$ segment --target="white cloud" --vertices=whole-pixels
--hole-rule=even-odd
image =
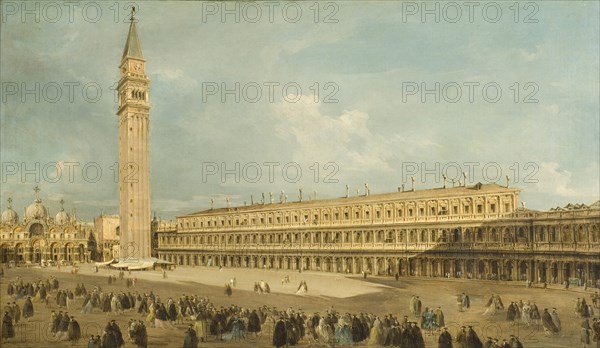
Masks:
[[[276,120],[275,127],[276,135],[281,139],[294,141],[294,159],[304,162],[328,162],[333,160],[341,167],[347,170],[354,170],[362,172],[380,171],[391,171],[390,161],[399,154],[408,154],[421,151],[425,148],[436,148],[441,146],[423,136],[417,138],[405,137],[398,134],[390,137],[386,137],[379,133],[373,132],[369,126],[370,114],[357,110],[347,110],[338,116],[331,116],[323,114],[320,110],[320,104],[314,102],[312,98],[304,96],[296,103],[282,102],[274,106]]]
[[[160,80],[169,81],[176,84],[179,88],[195,88],[198,84],[196,80],[190,77],[181,69],[158,69],[150,72],[154,75]]]
[[[530,50],[524,49],[519,49],[518,52],[521,58],[527,62],[531,62],[535,61],[539,59],[543,52],[543,51],[540,45],[536,45],[534,49]]]
[[[368,127],[369,115],[358,110],[344,111],[341,115],[334,117],[322,114],[319,109],[319,105],[312,98],[302,97],[298,102],[294,103],[283,102],[275,105],[275,113],[277,118],[275,126],[276,135],[281,139],[295,141],[294,159],[304,162],[328,162],[334,160],[346,168],[362,169],[363,170],[388,169],[387,159],[390,153],[380,138],[372,134]]]
[[[584,172],[590,172],[592,180],[586,180],[585,176],[576,181],[573,172],[561,168],[559,164],[555,162],[543,162],[539,164],[539,171],[530,178],[539,180],[533,187],[536,191],[563,197],[570,197],[580,199],[587,197],[592,197],[598,193],[598,184],[597,180],[598,176],[597,167],[595,171],[595,177],[593,173],[594,171],[593,166],[598,166],[598,164],[590,164],[590,167]]]
[[[551,115],[558,115],[560,112],[560,106],[556,104],[552,104],[547,106],[546,105],[545,110],[546,112]]]

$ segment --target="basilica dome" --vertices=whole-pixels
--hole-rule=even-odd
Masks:
[[[47,210],[44,205],[43,206],[40,199],[36,199],[33,203],[26,208],[25,214],[25,218],[28,220],[45,220],[47,217]]]
[[[63,210],[65,209],[62,209],[56,214],[54,222],[59,225],[64,225],[68,223],[70,219],[69,215]]]
[[[15,225],[18,221],[18,216],[16,212],[9,206],[3,213],[2,211],[1,220],[3,224]]]

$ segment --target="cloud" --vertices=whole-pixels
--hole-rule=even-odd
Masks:
[[[159,69],[149,72],[153,75],[156,76],[159,80],[168,81],[175,84],[178,87],[185,89],[196,88],[198,84],[196,80],[190,77],[181,69],[172,69],[162,68],[164,69]]]
[[[276,116],[275,131],[278,138],[294,142],[294,159],[307,163],[335,161],[341,167],[347,170],[355,170],[363,173],[372,171],[387,172],[393,169],[389,162],[400,154],[418,153],[424,149],[439,148],[439,145],[423,136],[416,138],[399,135],[387,136],[372,130],[369,124],[370,115],[360,110],[346,110],[336,117],[323,114],[320,109],[320,105],[311,98],[304,95],[297,103],[284,102],[274,105],[274,112]]]
[[[590,181],[585,180],[585,176],[580,180],[576,181],[573,172],[564,169],[556,162],[543,162],[539,164],[539,171],[530,178],[539,180],[532,187],[539,192],[547,193],[563,197],[569,197],[581,199],[585,197],[588,198],[598,194],[598,182]],[[593,177],[598,178],[598,164],[593,163],[583,172],[589,172]],[[595,171],[595,176],[591,173]],[[594,165],[596,168],[594,171]]]
[[[538,60],[543,53],[543,51],[540,45],[536,45],[534,49],[530,50],[526,49],[519,49],[518,52],[520,58],[527,62],[532,62]]]
[[[560,112],[560,106],[556,104],[552,104],[547,106],[543,109],[545,110],[547,114],[554,115],[558,115]]]
[[[372,134],[368,127],[369,114],[356,110],[344,111],[340,116],[330,116],[322,114],[317,103],[309,97],[302,97],[297,103],[283,102],[275,105],[274,109],[276,116],[275,132],[280,139],[289,140],[295,143],[294,150],[294,159],[303,162],[328,162],[334,160],[339,164],[356,169],[368,170],[375,169],[388,169],[387,160],[390,154],[389,150],[386,150],[381,138]]]

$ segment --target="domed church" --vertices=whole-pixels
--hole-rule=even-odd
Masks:
[[[35,197],[32,203],[25,208],[22,220],[12,206],[12,200],[9,196],[7,208],[2,212],[0,224],[0,263],[27,264],[40,264],[44,265],[50,262],[77,263],[93,260],[95,256],[96,240],[93,231],[93,225],[78,221],[74,213],[70,214],[65,211],[64,202],[61,198],[59,211],[52,217],[48,209],[43,204],[39,196],[40,189],[36,185],[34,189]]]

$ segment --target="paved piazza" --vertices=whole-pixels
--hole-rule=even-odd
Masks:
[[[306,313],[323,312],[332,307],[337,311],[354,313],[369,312],[382,316],[389,313],[400,316],[409,315],[408,304],[412,294],[420,295],[424,307],[440,306],[444,312],[447,324],[453,337],[459,325],[473,325],[482,340],[488,336],[508,339],[511,334],[519,336],[526,347],[580,347],[579,336],[581,320],[574,315],[575,299],[583,296],[589,302],[592,291],[583,292],[581,288],[566,290],[555,288],[544,289],[538,288],[526,289],[522,283],[416,278],[395,280],[391,277],[370,277],[365,281],[362,277],[318,272],[288,273],[283,271],[248,269],[192,267],[180,267],[168,272],[165,280],[160,271],[138,271],[124,277],[137,277],[138,283],[128,291],[146,292],[153,291],[165,300],[169,297],[176,299],[183,294],[195,294],[208,297],[216,306],[228,306],[233,304],[246,308],[254,308],[264,305],[273,306],[280,309],[287,308],[301,309]],[[88,290],[99,285],[103,291],[127,291],[124,279],[108,285],[108,274],[118,275],[118,271],[102,269],[95,274],[91,265],[82,265],[78,274],[71,274],[71,267],[53,268],[16,268],[6,269],[1,288],[3,303],[14,300],[7,298],[7,283],[20,275],[25,282],[56,276],[59,280],[61,289],[68,288],[73,290],[76,284],[83,282]],[[563,328],[560,337],[546,338],[542,329],[520,325],[510,326],[505,320],[505,310],[492,317],[483,316],[484,307],[491,293],[499,293],[506,307],[512,301],[535,301],[540,309],[556,307],[561,319]],[[50,300],[50,307],[34,302],[35,313],[33,319],[16,327],[16,337],[2,346],[9,347],[59,347],[70,346],[69,342],[56,342],[47,329],[51,309],[58,310],[57,305]],[[74,315],[82,327],[82,335],[100,334],[109,319],[115,319],[125,334],[126,322],[131,318],[145,318],[132,311],[117,315],[95,312],[91,314],[80,314],[82,300],[77,298],[68,310],[70,315]],[[175,329],[158,329],[148,327],[149,347],[182,347],[185,325],[178,324]],[[218,342],[211,338],[208,343],[200,343],[201,347],[271,347],[271,332],[263,332],[261,337],[238,341]],[[462,292],[469,294],[472,306],[467,312],[459,313],[455,304],[456,295]],[[254,282],[264,280],[270,284],[272,293],[260,295],[253,293]],[[237,282],[230,299],[224,294],[223,287],[234,276]],[[296,295],[295,291],[300,280],[306,280],[309,292],[305,295]],[[437,333],[433,336],[425,335],[426,347],[437,347]],[[281,285],[281,279],[286,275],[291,276],[291,282]],[[87,337],[76,345],[84,348],[87,344]],[[308,341],[302,341],[298,346],[309,346]],[[127,342],[124,347],[134,347],[132,343]],[[23,299],[18,302],[22,309]],[[53,292],[49,298],[54,299]]]

